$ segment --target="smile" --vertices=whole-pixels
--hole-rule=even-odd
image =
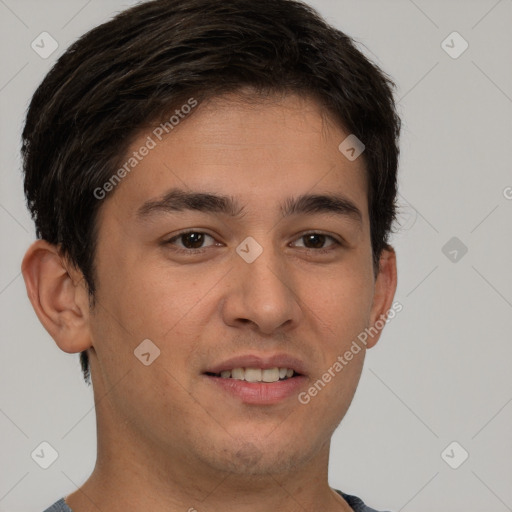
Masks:
[[[249,382],[265,382],[270,383],[291,378],[295,375],[299,375],[292,369],[288,368],[281,368],[275,367],[266,369],[256,368],[234,368],[231,370],[225,370],[217,374],[213,373],[206,373],[209,375],[226,379],[230,379],[243,380]]]

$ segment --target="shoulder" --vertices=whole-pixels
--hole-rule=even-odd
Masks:
[[[368,507],[359,497],[351,495],[346,494],[341,491],[334,489],[335,491],[343,497],[354,511],[355,512],[380,512],[375,509]]]
[[[62,498],[46,509],[44,512],[73,512],[71,508],[66,504],[65,499],[63,496]]]

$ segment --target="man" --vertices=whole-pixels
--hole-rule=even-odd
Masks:
[[[347,411],[358,385],[366,350],[377,343],[396,289],[396,258],[386,240],[394,218],[400,122],[394,106],[391,80],[356,49],[349,37],[326,24],[308,6],[289,0],[156,0],[137,5],[84,35],[60,58],[33,96],[23,134],[25,192],[39,238],[28,250],[21,265],[28,293],[38,318],[64,352],[79,353],[86,381],[92,378],[96,409],[98,448],[95,470],[79,490],[57,501],[48,511],[244,511],[373,511],[361,499],[331,488],[327,478],[330,438]]]

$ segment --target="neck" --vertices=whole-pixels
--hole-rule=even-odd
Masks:
[[[222,472],[182,453],[169,454],[153,448],[133,439],[127,428],[118,429],[113,437],[106,436],[104,430],[98,430],[98,455],[96,465],[89,479],[75,492],[65,498],[73,512],[106,511],[115,512],[151,510],[155,512],[202,512],[222,510],[226,512],[267,512],[271,510],[283,512],[303,512],[307,510],[321,510],[330,512],[351,511],[346,501],[329,487],[327,475],[329,451],[329,442],[309,462],[286,473],[266,474],[242,474],[228,471]]]
[[[289,461],[275,459],[276,454],[263,454],[250,443],[241,444],[242,449],[221,461],[214,458],[201,457],[201,451],[172,439],[165,445],[138,429],[135,421],[129,421],[115,413],[108,400],[96,400],[96,415],[98,439],[96,465],[89,479],[75,492],[65,498],[73,512],[115,512],[151,510],[155,512],[206,512],[210,511],[241,512],[303,512],[308,509],[337,512],[352,510],[341,496],[332,490],[328,484],[328,469],[330,438],[320,444],[307,457],[303,454],[289,455]]]

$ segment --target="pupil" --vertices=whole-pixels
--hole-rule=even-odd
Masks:
[[[191,244],[184,242],[185,247],[194,249],[196,248],[200,248],[204,240],[204,234],[198,233],[188,233],[184,235],[182,235],[184,241],[188,240],[191,241]],[[189,245],[193,245],[190,248]]]
[[[305,238],[310,241],[313,241],[313,244],[315,248],[321,248],[323,245],[325,241],[325,235],[319,234],[309,234],[311,235],[306,235]],[[315,238],[317,243],[315,245]]]

